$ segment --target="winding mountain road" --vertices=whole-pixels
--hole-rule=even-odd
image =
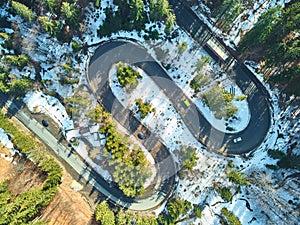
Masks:
[[[196,138],[207,146],[210,150],[218,152],[227,152],[227,154],[242,154],[254,150],[263,140],[269,128],[270,120],[270,112],[268,104],[268,97],[256,81],[249,72],[245,71],[240,64],[236,62],[232,64],[230,74],[244,93],[248,95],[248,101],[251,117],[249,124],[243,131],[235,134],[228,134],[215,129],[205,118],[202,114],[183,92],[169,77],[165,69],[148,54],[146,49],[139,44],[123,40],[115,40],[102,43],[96,50],[90,60],[87,75],[87,79],[91,89],[96,96],[100,98],[103,105],[121,125],[123,125],[131,134],[135,133],[138,128],[141,124],[127,108],[126,110],[114,95],[109,84],[109,72],[114,64],[121,61],[142,68],[151,78],[170,100],[177,111],[190,131]],[[159,137],[149,131],[150,135],[142,144],[153,154],[158,171],[159,180],[158,189],[154,191],[144,200],[145,202],[157,195],[156,191],[158,190],[161,195],[167,197],[172,192],[172,187],[175,183],[175,176],[177,169],[170,154]],[[238,143],[233,143],[233,139],[240,136],[243,136],[243,141]],[[157,143],[161,144],[159,150],[154,153],[151,151]],[[190,105],[188,108],[181,100],[185,98],[189,101]],[[163,197],[159,200],[162,202]]]
[[[91,59],[89,64],[88,79],[91,88],[95,94],[103,99],[104,106],[116,117],[119,122],[130,128],[129,120],[123,118],[130,112],[124,113],[119,113],[122,108],[121,104],[114,96],[109,86],[108,79],[108,75],[112,65],[120,61],[140,67],[145,71],[170,100],[175,108],[194,137],[207,146],[209,150],[220,152],[225,152],[228,154],[241,154],[249,152],[255,149],[263,140],[268,131],[270,123],[270,112],[268,104],[268,97],[260,88],[252,77],[243,69],[239,63],[234,63],[230,72],[231,77],[235,80],[237,84],[248,97],[247,99],[251,116],[248,126],[243,131],[233,134],[225,133],[214,128],[205,118],[195,105],[189,100],[190,106],[188,107],[183,103],[182,99],[189,99],[184,93],[170,78],[164,68],[151,57],[143,47],[135,43],[122,40],[114,40],[116,41],[106,42],[100,45]],[[234,143],[233,139],[241,136],[244,140],[238,143]]]

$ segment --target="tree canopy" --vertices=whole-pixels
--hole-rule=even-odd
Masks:
[[[300,41],[299,37],[300,17],[300,2],[294,1],[285,8],[278,6],[270,9],[261,15],[258,21],[254,26],[242,39],[238,47],[239,52],[243,56],[251,59],[255,55],[257,60],[257,55],[258,55],[258,60],[265,62],[265,68],[272,68],[274,72],[272,73],[265,73],[265,80],[273,82],[285,82],[299,75],[300,67]],[[252,52],[258,52],[259,54],[252,54]]]
[[[25,20],[29,22],[33,22],[33,21],[35,18],[33,11],[30,9],[25,5],[16,1],[12,1],[11,4],[12,4],[12,8],[15,10],[18,15],[19,15]]]
[[[143,216],[136,213],[132,213],[121,209],[117,212],[113,212],[109,207],[108,203],[104,201],[100,203],[99,203],[96,208],[96,214],[95,212],[96,220],[98,221],[103,225],[127,225],[131,224],[150,225],[158,225],[157,221],[156,221],[155,217],[149,216]]]
[[[48,205],[54,196],[57,190],[57,186],[60,184],[62,175],[62,169],[56,161],[45,153],[45,149],[41,148],[37,149],[37,145],[33,139],[30,136],[19,130],[0,112],[0,127],[4,129],[7,132],[13,135],[12,141],[15,147],[23,154],[28,154],[33,161],[37,164],[39,168],[47,174],[47,178],[42,185],[32,188],[27,191],[23,192],[16,196],[9,190],[9,180],[7,180],[0,182],[0,224],[30,224],[30,222],[38,213],[43,207]]]
[[[104,156],[109,157],[109,166],[112,172],[113,180],[118,184],[119,188],[123,191],[125,195],[132,197],[138,195],[142,195],[144,191],[144,184],[147,178],[151,177],[151,172],[148,168],[148,162],[144,153],[140,147],[136,146],[129,148],[130,144],[127,138],[117,131],[115,124],[110,120],[104,118],[103,111],[99,110],[102,112],[96,113],[95,120],[99,121],[103,121],[101,128],[99,130],[100,133],[105,135],[105,151]]]

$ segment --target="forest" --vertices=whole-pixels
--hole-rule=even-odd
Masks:
[[[49,204],[56,193],[58,185],[61,183],[62,173],[62,169],[58,163],[56,162],[54,158],[47,155],[44,146],[39,146],[33,139],[33,138],[17,129],[11,121],[0,111],[0,127],[12,135],[12,141],[16,149],[25,155],[29,156],[37,166],[40,169],[46,174],[46,179],[42,185],[32,188],[16,196],[9,190],[9,183],[14,181],[6,180],[0,182],[0,224],[30,224],[30,221],[39,213],[41,209]],[[35,224],[39,224],[38,219]]]
[[[281,85],[283,90],[291,94],[295,94],[300,95],[299,83],[300,79],[300,29],[300,2],[292,1],[284,8],[278,6],[270,9],[261,15],[258,21],[254,26],[242,39],[238,47],[238,52],[243,59],[249,59],[257,61],[261,63],[265,81],[269,82],[272,84],[277,84]]]

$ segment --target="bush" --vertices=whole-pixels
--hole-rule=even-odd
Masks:
[[[4,129],[7,133],[13,134],[12,141],[17,149],[21,151],[24,154],[28,153],[36,147],[35,144],[35,142],[24,133],[20,131],[4,116],[2,112],[0,112],[0,127]]]
[[[235,166],[233,162],[231,161],[229,161],[228,166],[230,168],[234,168]]]
[[[188,147],[183,147],[181,150],[180,154],[180,158],[182,163],[182,167],[183,169],[192,170],[195,165],[196,165],[198,158],[196,154],[196,148]]]
[[[233,196],[232,193],[229,188],[225,187],[221,187],[223,188],[220,188],[216,191],[219,193],[223,200],[227,201],[225,202],[230,202]]]
[[[95,216],[97,221],[101,223],[101,225],[127,225],[131,224],[150,225],[158,225],[158,224],[154,216],[147,216],[134,213],[122,210],[121,208],[117,213],[110,209],[108,204],[105,200],[104,202],[99,203],[96,208]]]
[[[234,98],[233,94],[229,93],[223,88],[216,85],[210,89],[204,92],[202,96],[206,105],[210,108],[210,110],[214,112],[214,116],[218,119],[224,118],[227,119],[231,117],[237,113],[238,109],[236,106],[234,106],[232,102]]]
[[[30,61],[30,57],[29,56],[25,54],[22,54],[17,56],[13,55],[6,55],[5,57],[5,61],[10,64],[13,65],[14,65],[20,68],[21,69],[26,66],[29,62]]]
[[[153,109],[152,106],[150,103],[145,103],[141,100],[143,99],[136,99],[135,103],[138,108],[138,112],[141,114],[141,118],[144,119],[148,114],[149,113],[154,112],[156,111],[154,107]]]
[[[202,217],[202,212],[200,206],[196,205],[194,205],[194,212],[197,217],[200,218]]]
[[[41,16],[40,15],[39,20],[43,28],[48,34],[52,36],[57,37],[60,32],[62,28],[62,25],[60,21],[56,20],[52,20],[45,16]]]
[[[236,184],[241,185],[249,185],[249,182],[245,174],[239,172],[235,170],[234,170],[230,172],[228,176],[229,180]]]
[[[9,92],[13,95],[17,97],[22,97],[31,89],[33,85],[32,81],[24,78],[20,79],[15,79],[8,83],[9,88]]]
[[[71,70],[73,70],[72,65],[68,64],[69,63],[64,63],[63,65],[62,63],[62,67],[68,75],[69,74],[73,71]]]
[[[145,39],[147,40],[148,39],[155,40],[159,40],[159,32],[155,29],[156,30],[152,30],[148,31],[148,37],[147,35]]]
[[[109,119],[111,115],[100,106],[99,105],[94,108],[95,109],[89,110],[86,114],[86,116],[90,118],[95,122],[100,123],[100,124],[108,122],[108,118]]]
[[[57,0],[43,0],[43,2],[48,10],[52,13],[58,14],[59,12],[58,7],[59,9],[57,2]]]
[[[77,84],[79,83],[79,79],[77,78],[63,77],[62,77],[59,82],[63,85],[70,85]]]
[[[207,65],[211,62],[211,58],[209,56],[203,55],[202,55],[200,59],[197,60],[196,65],[197,70],[200,71],[204,68],[203,67]]]
[[[165,33],[168,34],[171,32],[174,27],[174,23],[176,19],[175,15],[174,14],[171,9],[170,9],[168,0],[157,1],[155,0],[151,0],[149,1],[150,13],[150,19],[155,22],[156,21],[164,21],[165,23]]]
[[[61,14],[65,20],[67,25],[68,25],[74,29],[79,29],[79,22],[81,21],[81,17],[79,12],[74,2],[73,4],[65,1],[63,1],[61,5]]]
[[[243,224],[239,221],[238,217],[235,216],[232,212],[225,208],[222,208],[221,213],[222,211],[222,213],[229,225],[241,225]]]
[[[4,32],[0,32],[0,38],[1,38],[6,41],[9,41],[10,37],[10,35]]]
[[[190,202],[186,200],[178,199],[173,199],[168,202],[166,207],[167,213],[168,214],[160,214],[159,218],[158,219],[159,224],[175,224],[180,216],[182,215],[186,215],[192,208],[192,206]]]
[[[100,0],[94,0],[94,6],[97,8],[99,8],[101,3]]]
[[[182,54],[185,50],[186,52],[187,46],[187,42],[182,42],[182,43],[177,45],[179,54]]]
[[[71,46],[74,52],[76,52],[80,51],[82,47],[79,43],[75,41],[71,41]]]
[[[102,225],[111,225],[115,224],[115,216],[113,212],[114,211],[111,211],[107,203],[104,201],[97,205],[95,214],[96,218],[96,220],[100,222],[101,224]]]

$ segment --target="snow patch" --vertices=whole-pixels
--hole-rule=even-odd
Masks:
[[[34,91],[27,93],[24,99],[23,100],[24,102],[32,113],[44,113],[51,117],[61,128],[64,134],[68,137],[66,134],[68,131],[74,129],[73,121],[70,119],[64,107],[59,101],[59,100],[54,97],[47,95],[40,91]]]

